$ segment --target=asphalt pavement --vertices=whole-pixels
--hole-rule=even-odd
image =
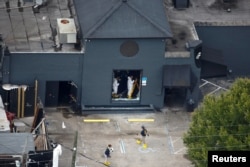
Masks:
[[[101,112],[96,112],[78,115],[68,108],[45,108],[45,119],[50,140],[58,143],[62,145],[62,154],[59,159],[59,167],[100,167],[104,166],[104,152],[108,144],[112,144],[114,151],[111,155],[110,162],[112,167],[165,167],[169,166],[180,167],[192,167],[191,163],[186,157],[186,149],[182,140],[183,135],[188,129],[191,118],[192,112],[187,112],[185,108],[173,106],[175,107],[166,107],[158,111],[139,111],[124,113],[124,111]],[[233,82],[227,78],[218,79],[202,80],[200,87],[203,95],[210,94],[216,95],[228,90]],[[149,135],[146,139],[147,149],[140,144],[137,144],[136,139],[140,136],[136,135],[140,132],[142,124],[148,129]],[[19,120],[29,126],[21,127],[29,132],[34,117],[26,117]]]
[[[150,167],[154,166],[161,167],[173,166],[178,167],[187,167],[192,166],[191,162],[186,158],[186,149],[182,141],[182,137],[188,128],[190,117],[192,113],[184,111],[184,108],[163,108],[160,112],[121,113],[103,114],[76,115],[67,108],[46,108],[45,110],[48,129],[50,139],[61,144],[63,150],[59,160],[59,167],[68,167],[72,166],[72,159],[75,159],[75,167],[104,167],[104,152],[108,144],[112,144],[114,151],[109,159],[110,165],[112,167]],[[149,135],[146,139],[147,146],[146,148],[141,144],[137,144],[136,140],[139,136],[142,124],[148,129]],[[77,147],[74,146],[77,140]],[[74,158],[74,152],[76,156]]]

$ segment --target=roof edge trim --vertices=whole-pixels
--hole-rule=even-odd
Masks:
[[[100,20],[96,22],[97,23],[93,25],[87,32],[84,36],[84,38],[88,38],[94,31],[98,29],[98,27],[100,27],[113,13],[120,7],[123,2],[124,1],[120,1],[112,7]]]
[[[140,15],[150,22],[150,23],[158,29],[169,37],[173,37],[172,32],[168,31],[164,29],[159,25],[156,23],[151,19],[145,15],[139,10],[135,7],[129,3],[126,4]]]

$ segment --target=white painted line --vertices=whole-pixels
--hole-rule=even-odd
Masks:
[[[169,132],[167,126],[167,124],[165,127],[167,139],[168,146],[171,154],[174,154],[174,150],[173,145],[171,140],[171,136],[169,136]]]
[[[150,151],[150,150],[146,148],[147,149],[143,148],[143,146],[142,146],[138,148],[139,152],[144,153],[149,153]]]
[[[206,82],[199,86],[199,88],[200,88],[206,85],[207,84],[209,83],[206,81],[204,81]]]
[[[218,85],[208,81],[204,79],[200,79],[203,81],[212,85],[216,87],[218,87],[224,90],[225,91],[229,90]]]
[[[173,154],[177,154],[182,151],[186,150],[186,148],[184,147],[180,149]]]
[[[120,149],[122,154],[125,154],[126,153],[124,144],[123,140],[120,140]]]
[[[174,143],[182,138],[180,137],[178,137],[178,138],[172,141],[172,143]]]
[[[170,144],[172,149],[172,153],[174,153],[175,152],[173,142],[171,135],[170,137]]]
[[[208,94],[209,95],[210,95],[216,92],[222,88],[220,87],[218,87],[218,88]]]
[[[120,132],[120,127],[117,121],[115,122],[116,130],[116,131]]]

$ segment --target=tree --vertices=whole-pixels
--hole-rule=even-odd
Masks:
[[[238,78],[233,84],[229,91],[224,93],[219,96],[206,96],[203,101],[203,104],[194,111],[189,129],[184,135],[184,143],[187,148],[187,152],[188,156],[193,163],[198,167],[202,167],[207,166],[207,157],[208,151],[219,150],[223,151],[236,150],[250,150],[250,79],[244,78]]]

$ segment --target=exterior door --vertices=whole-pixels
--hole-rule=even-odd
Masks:
[[[45,106],[48,107],[56,107],[58,106],[58,102],[59,88],[59,81],[47,81],[46,84],[46,89],[45,102]]]

